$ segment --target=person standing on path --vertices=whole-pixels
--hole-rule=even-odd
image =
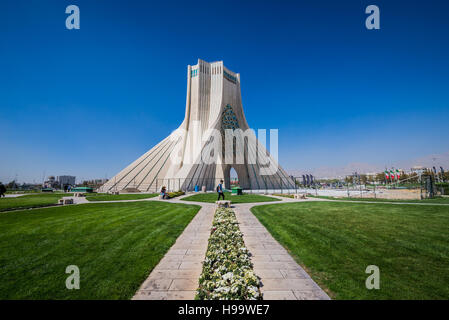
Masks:
[[[1,196],[5,197],[6,188],[0,181],[0,197],[3,197]]]
[[[217,187],[218,199],[217,201],[219,201],[221,196],[222,197],[224,201],[225,199],[223,189],[223,180],[220,180],[220,182]]]

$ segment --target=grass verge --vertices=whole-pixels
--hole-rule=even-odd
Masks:
[[[129,200],[135,200],[152,198],[157,196],[158,194],[154,193],[156,194],[121,194],[117,195],[107,194],[102,194],[86,195],[86,199],[93,202],[98,201],[108,201]]]
[[[258,206],[251,209],[254,214],[276,239],[287,248],[294,258],[309,271],[315,281],[331,291],[331,296],[338,299],[449,299],[449,234],[446,229],[449,224],[449,206],[388,205],[336,202],[304,202],[283,204]],[[365,272],[367,265],[377,265],[380,269],[380,290],[367,290],[364,282],[368,276]]]
[[[12,198],[0,198],[0,212],[3,211],[22,209],[36,208],[45,206],[56,205],[59,199],[65,196],[72,196],[72,193],[36,193],[38,194],[25,195]]]
[[[261,202],[280,201],[278,199],[271,197],[255,194],[249,194],[237,195],[231,196],[231,192],[225,192],[225,199],[230,201],[235,204],[238,203],[252,203]],[[214,203],[217,201],[218,195],[217,193],[200,193],[184,198],[181,200],[201,202]]]
[[[200,208],[200,206],[157,202],[131,202],[120,203],[89,204],[4,213],[0,215],[0,299],[130,299],[151,271],[172,245]],[[65,283],[68,276],[65,272],[68,265],[77,265],[80,271],[80,290],[66,290]]]
[[[449,197],[436,197],[432,199],[425,199],[421,200],[417,199],[394,199],[372,198],[368,198],[352,197],[346,198],[348,197],[341,197],[341,198],[329,196],[320,196],[308,195],[308,197],[312,197],[317,198],[335,200],[354,201],[358,201],[381,202],[387,202],[410,203],[428,203],[445,204],[449,204]]]

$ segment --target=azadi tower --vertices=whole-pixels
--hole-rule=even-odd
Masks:
[[[100,188],[99,192],[129,191],[158,192],[164,185],[170,190],[190,191],[205,186],[207,190],[213,190],[222,178],[226,188],[230,188],[230,169],[235,168],[240,186],[244,189],[280,189],[295,188],[294,182],[267,151],[264,145],[265,135],[259,133],[257,140],[254,130],[250,130],[243,111],[240,87],[240,74],[232,72],[224,66],[222,61],[209,63],[199,59],[197,65],[187,67],[187,92],[185,118],[179,128],[112,178]]]

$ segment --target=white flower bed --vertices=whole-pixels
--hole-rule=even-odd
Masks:
[[[234,213],[231,209],[225,208],[218,208],[215,213],[214,217],[213,226],[203,267],[202,273],[199,280],[199,288],[197,291],[196,299],[207,300],[249,300],[262,299],[259,288],[261,283],[253,271],[247,248],[246,248]]]

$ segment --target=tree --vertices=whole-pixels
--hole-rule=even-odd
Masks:
[[[18,186],[15,180],[14,180],[10,182],[9,182],[6,187],[9,189],[17,189],[18,187]]]
[[[400,178],[400,180],[405,180],[410,178],[410,175],[406,174],[408,173],[402,172]]]
[[[362,184],[366,184],[368,180],[368,178],[366,174],[361,174],[360,177],[360,181]]]
[[[384,181],[385,183],[385,173],[383,172],[379,173],[377,173],[375,177],[375,180],[383,183]]]
[[[449,171],[445,171],[443,177],[443,179],[446,183],[447,182],[449,181]]]

